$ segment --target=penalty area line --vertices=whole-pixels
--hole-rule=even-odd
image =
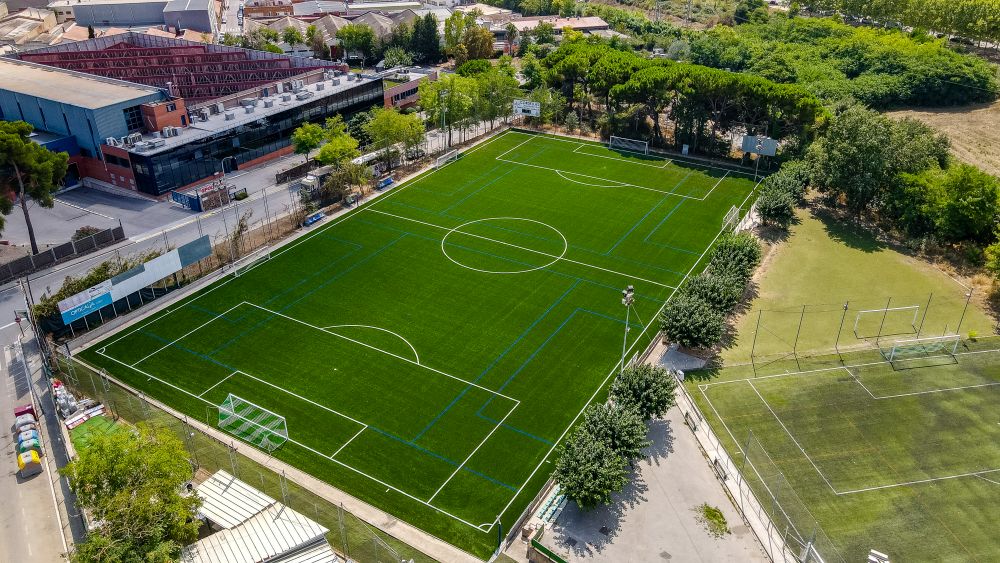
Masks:
[[[368,425],[365,425],[356,433],[348,440],[337,449],[334,453],[329,456],[330,459],[333,459],[337,455],[348,445],[363,432],[368,428]]]

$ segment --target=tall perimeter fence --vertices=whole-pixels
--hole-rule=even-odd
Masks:
[[[398,563],[402,561],[429,562],[433,560],[410,546],[374,528],[344,509],[342,505],[334,504],[243,454],[241,450],[250,446],[233,441],[227,443],[204,431],[203,425],[159,407],[140,392],[136,392],[112,380],[60,350],[56,352],[52,376],[61,379],[76,395],[89,397],[102,403],[112,418],[132,424],[142,423],[155,428],[168,430],[182,440],[198,481],[202,481],[218,470],[223,469],[247,483],[328,528],[327,538],[333,548],[345,559],[362,563]]]

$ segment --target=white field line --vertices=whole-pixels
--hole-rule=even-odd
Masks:
[[[914,485],[973,476],[980,477],[985,474],[1000,472],[1000,468],[965,473],[932,478],[904,482],[852,490],[838,492],[837,495],[847,495],[873,491]]]
[[[470,386],[475,387],[488,393],[509,400],[519,405],[521,401],[477,384],[473,382],[426,365],[421,364],[411,359],[379,348],[358,340],[325,330],[322,328],[301,320],[250,302],[242,302],[245,304],[262,310],[272,314],[303,325],[324,333],[346,340],[353,343],[378,352],[424,369],[460,382]]]
[[[756,388],[752,382],[748,382],[761,401],[767,408],[795,445],[809,462],[834,494],[839,494],[838,492],[797,440],[788,429],[777,414]]]
[[[314,237],[353,217],[378,202],[389,198],[408,187],[418,183],[422,180],[440,170],[440,168],[432,168],[425,173],[404,183],[383,197],[366,201],[351,211],[288,244],[282,246],[271,255],[272,259]],[[148,322],[137,324],[128,331],[123,330],[118,338],[105,344],[102,349],[108,347],[186,306],[198,300],[233,281],[236,277],[230,276],[220,282],[215,282],[209,287],[198,292],[188,299],[182,299],[172,307],[150,313]],[[480,144],[462,154],[469,154],[515,132],[507,130]],[[155,314],[163,311],[162,317]]]
[[[337,455],[349,444],[363,432],[369,427],[365,425],[355,434],[348,440],[339,447],[334,453],[329,456],[331,460]]]
[[[461,463],[454,471],[440,486],[435,492],[427,501],[429,503],[441,492],[450,481],[468,462],[489,438],[503,425],[506,420],[514,411],[520,403],[518,402],[495,424],[493,429],[488,433],[480,443]]]
[[[480,527],[429,503],[403,490],[338,460],[331,458],[323,453],[288,436],[288,441],[316,455],[327,459],[357,474],[367,478],[387,488],[395,491],[413,500],[447,516],[472,528],[481,530]],[[128,364],[99,351],[98,353],[110,360],[144,375],[174,389],[201,401],[213,407],[219,407],[213,403],[173,384],[157,377],[134,366]],[[91,369],[98,371],[81,360],[75,359]]]
[[[617,182],[617,181],[601,177],[558,169],[540,165],[520,162],[497,157],[496,160],[513,164],[547,170],[559,174],[560,172],[573,175],[606,182]],[[658,193],[674,195],[678,197],[699,201],[704,199],[660,189],[652,188],[624,182],[618,182],[623,187],[628,187],[650,191]]]
[[[233,376],[241,372],[237,370],[228,375],[198,395],[199,399],[200,398],[219,385],[223,383]]]
[[[606,188],[629,187],[628,185],[623,183],[609,184],[600,184],[580,181],[566,176],[566,174],[561,171],[556,170],[555,173],[561,177],[565,180],[583,185],[594,187]],[[605,181],[611,181],[610,179]]]
[[[982,476],[982,474],[978,474],[977,477],[988,482],[998,485],[1000,485],[1000,482],[992,480]]]
[[[502,157],[526,144],[531,141],[536,137],[530,135],[529,138],[506,151],[497,157],[498,160]]]
[[[342,324],[340,325],[334,325],[326,327],[322,327],[322,330],[341,336],[329,329],[349,327],[353,327],[368,328],[385,332],[394,336],[395,336],[401,340],[410,348],[414,355],[416,363],[420,363],[419,355],[413,345],[408,340],[397,333],[388,329],[376,326],[360,324]]]
[[[581,143],[577,148],[575,148],[572,152],[583,155],[617,161],[625,163],[659,169],[663,169],[672,162],[672,159],[664,159],[664,163],[661,165],[655,165],[638,162],[634,162],[626,159],[611,156],[594,154],[587,152],[580,152],[580,149],[589,146],[594,146]],[[620,148],[624,152],[636,152],[634,151],[628,151]],[[635,153],[639,155],[644,153]]]
[[[161,351],[171,346],[204,327],[218,319],[224,316],[231,311],[240,306],[236,305],[219,314],[176,339],[168,343],[151,353],[142,358],[133,364],[136,365],[155,355]]]
[[[372,212],[390,216],[447,231],[454,231],[471,237],[489,241],[552,258],[558,261],[560,260],[603,271],[628,278],[641,281],[670,289],[676,289],[676,287],[598,266],[533,249],[479,235],[474,234],[435,224],[379,210],[372,208]]]
[[[723,177],[719,179],[716,183],[705,195],[702,199],[707,199],[718,186],[727,178],[730,173],[731,172],[727,170],[723,176]]]
[[[288,390],[280,386],[257,377],[245,372],[239,372],[247,377],[303,401],[321,409],[348,420],[366,428],[367,424],[352,417],[335,410],[303,396]]]
[[[880,360],[878,361],[861,363],[844,366],[837,366],[776,374],[747,378],[712,382],[700,385],[707,387],[752,381],[757,381],[769,379],[811,374],[839,370],[847,368],[856,368],[869,367],[879,365],[892,364],[887,360]],[[954,354],[944,354],[933,356],[929,356],[919,359],[929,359],[946,358],[954,356],[975,355],[987,353],[998,353],[998,350],[993,349],[989,350],[980,350],[964,352],[957,352]]]
[[[548,452],[541,458],[539,463],[514,494],[511,499],[499,512],[500,516],[504,515],[537,472],[544,466],[554,450],[607,383],[609,379],[619,371],[620,360],[616,359],[614,365],[577,414],[568,424],[561,434],[553,443]],[[663,309],[676,293],[678,289],[674,287],[670,294],[657,312],[646,325],[626,351],[625,356],[632,354],[636,346],[640,342],[641,338],[658,319]],[[723,233],[724,229],[720,228],[716,235],[685,275],[678,286],[683,285],[684,281],[688,278],[704,257],[712,248],[714,244]],[[756,190],[752,190],[741,203],[740,208],[754,194]],[[495,525],[495,521],[485,531],[490,532]]]
[[[753,173],[735,168],[730,168],[701,163],[695,160],[680,160],[674,158],[671,160],[679,166],[686,165],[728,171],[738,174],[741,174],[752,177]],[[561,138],[555,135],[542,134],[536,136],[550,140],[576,144],[580,144],[581,140],[574,140]],[[592,142],[583,142],[583,144],[598,147],[607,148],[606,143]],[[624,152],[633,152],[637,154],[647,154],[634,151],[629,151],[626,149],[620,149]],[[658,154],[652,153],[646,156],[659,156]]]

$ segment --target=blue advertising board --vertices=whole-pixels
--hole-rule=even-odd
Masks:
[[[86,302],[80,304],[61,312],[61,316],[65,325],[84,317],[89,314],[95,312],[104,307],[111,305],[113,301],[111,293],[109,292],[99,295]]]
[[[202,209],[200,198],[196,195],[191,195],[175,191],[171,191],[171,200],[188,209],[200,212]]]

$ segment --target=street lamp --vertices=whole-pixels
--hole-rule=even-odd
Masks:
[[[757,152],[757,157],[755,161],[755,172],[754,181],[756,182],[758,177],[759,163],[764,146],[763,144],[764,138],[760,136],[756,136],[756,144],[755,148]]]
[[[622,303],[626,308],[626,317],[622,351],[621,368],[620,373],[623,373],[625,368],[625,358],[627,343],[627,338],[629,330],[629,314],[634,301],[634,287],[630,284],[622,292]]]

